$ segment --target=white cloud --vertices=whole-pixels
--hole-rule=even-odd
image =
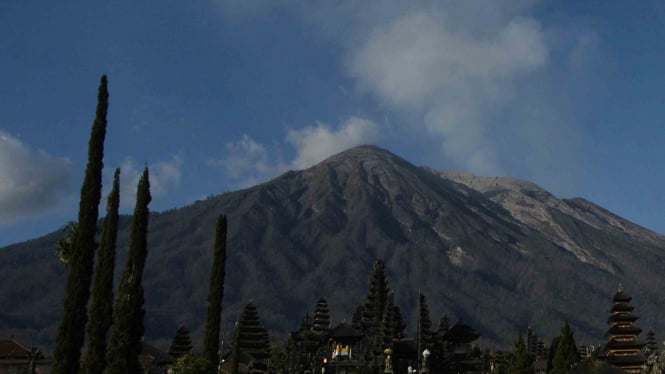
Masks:
[[[28,217],[41,215],[58,206],[59,201],[66,195],[71,193],[72,177],[71,163],[68,159],[55,157],[43,151],[31,149],[16,138],[7,133],[0,130],[0,193],[0,225],[12,223]]]
[[[147,164],[149,171],[150,191],[153,198],[163,196],[167,194],[171,188],[176,187],[180,184],[181,174],[181,170],[183,162],[180,156],[174,154],[170,160],[156,162],[152,164]],[[141,166],[137,165],[135,160],[132,157],[128,156],[123,159],[120,168],[120,178],[121,206],[127,208],[133,208],[135,204],[137,186],[145,165]],[[107,175],[104,196],[107,196],[110,191],[112,176],[115,169],[105,168]]]
[[[450,22],[446,7],[434,9],[414,9],[374,28],[357,48],[352,48],[349,60],[349,73],[358,81],[361,88],[377,96],[396,109],[421,113],[427,131],[441,139],[443,152],[450,158],[466,168],[479,173],[501,173],[503,163],[494,142],[497,126],[513,132],[509,124],[500,124],[496,119],[520,97],[517,88],[519,81],[530,73],[546,65],[548,58],[548,50],[540,25],[535,19],[522,16],[509,17],[503,23],[495,22],[495,29],[478,32],[479,27],[473,24],[465,28]],[[492,11],[491,5],[486,11]]]
[[[377,124],[369,120],[357,117],[352,117],[335,127],[320,122],[313,125],[298,129],[288,129],[286,136],[286,142],[294,148],[295,156],[291,162],[282,162],[281,158],[269,153],[265,146],[257,142],[246,134],[238,141],[225,144],[225,154],[223,158],[209,161],[210,165],[220,168],[232,183],[233,187],[239,188],[248,187],[263,182],[288,170],[303,169],[312,166],[330,156],[355,146],[373,142],[379,139],[379,128]]]
[[[375,142],[378,138],[379,133],[377,124],[369,120],[356,117],[351,117],[335,129],[323,123],[320,123],[300,129],[292,129],[287,132],[287,140],[296,150],[296,156],[290,165],[290,169],[303,169],[311,166],[319,162],[332,155],[358,145]]]
[[[151,165],[149,165],[151,177],[151,192],[157,196],[161,196],[167,193],[169,188],[172,186],[176,186],[180,184],[181,176],[181,169],[183,162],[180,156],[173,155],[170,160],[157,162]]]
[[[209,161],[210,165],[221,168],[223,172],[232,181],[234,187],[241,188],[251,186],[264,181],[280,173],[285,168],[277,161],[270,161],[266,148],[245,134],[239,141],[225,144],[225,154],[223,158]]]

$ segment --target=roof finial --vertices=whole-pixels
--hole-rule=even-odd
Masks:
[[[617,292],[619,293],[623,293],[624,290],[623,285],[624,284],[620,283],[619,284]]]

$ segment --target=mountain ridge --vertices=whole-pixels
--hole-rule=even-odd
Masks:
[[[517,328],[532,325],[541,336],[554,336],[564,319],[568,319],[580,340],[602,341],[612,293],[621,281],[635,297],[636,312],[650,328],[665,329],[657,316],[665,305],[663,293],[653,286],[665,269],[665,238],[615,215],[584,199],[559,199],[532,183],[504,178],[483,177],[416,166],[390,152],[374,146],[359,146],[333,156],[307,169],[287,172],[258,186],[214,196],[181,208],[151,214],[148,257],[144,285],[146,292],[146,324],[148,338],[168,340],[179,324],[186,321],[195,337],[201,333],[216,217],[224,212],[229,217],[227,275],[223,317],[228,329],[249,299],[253,299],[265,324],[279,334],[296,329],[301,316],[310,310],[319,297],[327,297],[334,322],[350,318],[356,306],[362,304],[374,260],[379,256],[385,260],[388,279],[411,331],[414,325],[417,290],[422,288],[429,299],[433,322],[443,313],[472,325],[491,343],[509,345]],[[0,271],[14,288],[0,294],[0,303],[6,306],[0,314],[0,332],[22,334],[48,344],[61,312],[64,268],[53,253],[59,232],[0,250]],[[119,234],[117,268],[123,269],[129,217],[124,217]]]
[[[665,237],[622,218],[583,198],[559,199],[547,191],[533,183],[509,178],[491,177],[482,177],[456,171],[433,171],[443,177],[466,185],[477,190],[509,211],[519,221],[532,228],[545,233],[547,237],[554,241],[558,241],[563,247],[577,256],[580,261],[595,263],[609,271],[613,271],[611,266],[598,260],[586,249],[579,246],[557,224],[551,225],[555,221],[552,216],[553,210],[560,214],[571,216],[584,223],[597,229],[610,228],[620,233],[626,233],[639,236],[653,244],[662,243]]]

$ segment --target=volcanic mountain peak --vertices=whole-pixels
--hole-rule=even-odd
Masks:
[[[318,164],[305,171],[308,172],[319,172],[323,169],[334,169],[336,173],[347,174],[354,174],[361,173],[365,175],[370,174],[376,174],[396,172],[403,173],[407,171],[412,172],[418,168],[396,155],[386,150],[376,146],[370,145],[360,145],[334,155],[324,160]]]
[[[372,189],[364,194],[378,197],[403,230],[410,232],[417,221],[427,224],[450,249],[457,248],[458,244],[447,234],[441,219],[431,217],[446,217],[453,207],[464,206],[469,211],[479,214],[488,224],[496,225],[500,222],[522,226],[541,233],[550,241],[573,254],[580,261],[591,264],[612,273],[617,269],[608,258],[601,247],[591,247],[581,244],[567,225],[572,220],[583,223],[597,230],[610,230],[642,237],[656,245],[663,242],[663,237],[633,224],[583,199],[560,199],[534,183],[505,177],[484,177],[453,170],[440,171],[424,167],[417,167],[388,151],[372,145],[365,145],[355,147],[330,157],[302,174],[310,187],[320,191],[332,188],[340,192],[337,201],[345,203],[344,214],[350,214],[349,207],[358,204],[358,197],[354,198],[359,186]],[[516,249],[525,254],[529,251],[518,245]],[[441,177],[438,184],[431,179],[432,175]],[[505,209],[506,215],[497,210],[498,206]],[[322,211],[317,203],[315,211]],[[490,202],[498,205],[492,207]],[[325,179],[325,184],[319,183]]]
[[[398,196],[408,190],[409,195],[421,197],[431,192],[423,181],[424,175],[431,177],[431,173],[423,173],[422,169],[414,165],[386,150],[372,145],[361,145],[332,156],[311,168],[298,172],[298,178],[307,185],[309,190],[316,191],[318,195],[329,194],[329,191],[335,191],[346,200],[352,200],[360,194],[366,197],[370,195],[382,199],[385,204],[391,205]]]
[[[359,161],[366,161],[379,159],[383,160],[394,159],[402,159],[384,148],[369,144],[362,144],[364,145],[359,145],[333,155],[321,162],[321,164],[338,161],[348,161],[352,160]]]
[[[560,199],[532,183],[506,178],[480,177],[453,171],[439,171],[416,166],[382,148],[361,145],[331,157],[306,170],[292,171],[258,186],[213,197],[182,208],[151,215],[148,259],[145,276],[147,336],[166,339],[181,320],[189,320],[192,333],[201,334],[215,223],[221,213],[227,215],[229,224],[225,312],[228,325],[249,299],[254,299],[269,328],[283,332],[293,329],[312,303],[321,296],[328,298],[333,319],[348,318],[363,300],[374,259],[383,257],[390,283],[411,327],[415,320],[416,290],[421,287],[430,296],[433,316],[441,312],[469,322],[490,341],[510,343],[516,326],[541,326],[544,336],[555,336],[564,318],[569,320],[581,338],[602,339],[607,305],[618,282],[627,283],[639,305],[645,327],[665,328],[657,313],[665,308],[665,298],[656,284],[665,272],[665,237],[645,230],[583,199]],[[26,334],[44,330],[43,339],[48,340],[61,311],[65,270],[52,253],[61,232],[0,250],[0,271],[7,284],[18,285],[0,291],[0,332],[21,328]],[[119,231],[117,263],[122,263],[128,244],[129,218]]]

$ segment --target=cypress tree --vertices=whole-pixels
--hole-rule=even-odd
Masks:
[[[235,322],[235,328],[234,333],[232,341],[231,364],[231,374],[238,374],[239,370],[240,353],[239,338],[239,322]]]
[[[185,325],[181,325],[177,330],[175,335],[170,346],[168,353],[175,358],[178,359],[192,351],[192,343],[189,331]]]
[[[219,359],[220,332],[222,303],[224,288],[225,266],[226,250],[227,220],[225,215],[221,215],[218,220],[216,230],[216,236],[214,248],[214,257],[212,266],[209,290],[205,331],[203,346],[203,354],[213,367],[217,367]]]
[[[550,372],[553,368],[553,364],[554,360],[558,347],[561,337],[559,336],[555,336],[557,337],[553,338],[548,350],[547,372]]]
[[[563,326],[562,325],[561,331],[552,362],[552,369],[549,373],[562,374],[570,372],[573,364],[579,361],[579,353],[574,338],[574,334],[566,320]]]
[[[95,243],[98,215],[98,207],[101,197],[104,144],[107,123],[108,97],[107,79],[104,74],[101,79],[98,91],[98,100],[95,117],[89,141],[88,158],[83,185],[81,191],[78,219],[78,229],[73,239],[68,274],[63,316],[57,332],[52,373],[57,374],[69,374],[78,372],[80,363],[81,351],[85,337],[85,328],[87,321],[86,309],[89,300],[94,261]]]
[[[142,285],[142,279],[145,262],[147,255],[147,235],[149,212],[148,205],[151,200],[148,170],[147,166],[138,184],[135,209],[131,226],[130,243],[127,259],[114,309],[113,325],[111,337],[106,357],[107,363],[104,373],[113,374],[121,373],[126,374],[141,374],[141,367],[137,357],[142,347],[144,308],[144,295]]]
[[[427,300],[424,294],[420,291],[419,295],[418,318],[417,337],[418,335],[418,353],[420,356],[425,349],[431,349],[432,337],[433,334],[431,330],[432,323],[430,318],[428,305]]]
[[[507,368],[506,373],[509,374],[530,374],[534,372],[533,363],[533,356],[528,352],[526,344],[521,331],[518,331],[518,337],[515,343],[515,349],[512,355]]]
[[[94,277],[94,287],[92,293],[92,304],[90,308],[90,321],[87,328],[88,340],[87,349],[82,368],[82,372],[92,374],[102,373],[106,363],[105,358],[108,332],[112,324],[113,282],[118,221],[119,195],[119,178],[120,170],[116,169],[114,176],[113,187],[108,199],[106,217],[104,221],[104,229],[98,256],[98,260]]]

